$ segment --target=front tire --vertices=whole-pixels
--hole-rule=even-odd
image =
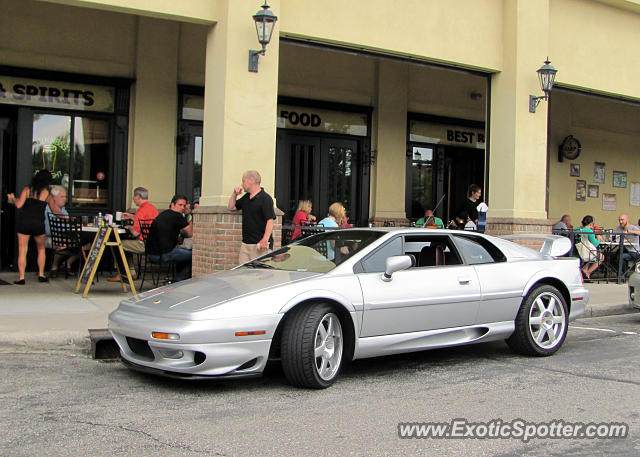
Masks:
[[[283,370],[288,381],[294,386],[321,389],[331,386],[339,374],[342,363],[344,344],[342,326],[339,318],[332,307],[326,304],[319,304],[300,307],[292,310],[284,325],[281,346],[281,357]]]
[[[537,356],[549,356],[556,352],[562,345],[566,337],[568,322],[567,306],[564,297],[555,287],[548,285],[541,285],[531,290],[522,303],[515,320],[515,330],[511,337],[506,340],[507,344],[516,352],[526,355]]]

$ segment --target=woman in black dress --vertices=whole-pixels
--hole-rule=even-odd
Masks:
[[[45,249],[45,242],[46,238],[44,221],[45,209],[50,198],[49,186],[52,179],[51,173],[47,170],[41,170],[33,177],[31,187],[25,187],[17,199],[14,194],[8,194],[8,201],[17,207],[17,233],[19,249],[18,256],[19,279],[13,284],[25,285],[25,278],[26,260],[30,236],[33,236],[38,251],[37,260],[39,273],[38,280],[42,282],[47,282],[47,278],[44,273],[46,256]]]

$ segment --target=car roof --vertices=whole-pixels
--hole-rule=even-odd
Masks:
[[[518,259],[534,259],[542,257],[540,253],[534,249],[494,236],[467,230],[437,229],[430,228],[412,227],[354,227],[346,230],[362,230],[384,232],[391,234],[395,234],[412,235],[416,234],[433,235],[446,235],[485,238],[504,253],[506,257],[513,260]]]

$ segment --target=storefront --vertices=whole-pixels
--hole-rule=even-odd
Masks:
[[[588,211],[611,227],[617,212],[635,213],[638,139],[638,64],[636,48],[640,38],[638,2],[625,0],[599,1],[584,0],[499,2],[483,0],[443,6],[440,0],[427,0],[392,8],[371,9],[364,1],[306,3],[271,0],[268,4],[278,19],[270,42],[260,56],[258,72],[247,71],[248,50],[257,49],[254,16],[261,4],[231,0],[124,4],[116,2],[8,0],[3,7],[2,27],[11,31],[0,50],[0,77],[0,162],[3,196],[27,184],[33,171],[44,166],[68,189],[72,211],[107,211],[131,206],[131,191],[138,186],[148,187],[152,204],[164,209],[176,191],[201,200],[202,213],[195,218],[194,269],[196,275],[233,265],[241,215],[225,210],[229,195],[247,168],[260,170],[263,185],[289,220],[300,198],[313,200],[315,216],[324,216],[331,201],[342,201],[354,224],[405,224],[418,217],[425,205],[439,205],[437,215],[450,220],[471,183],[480,185],[489,208],[487,230],[491,233],[548,232],[551,223],[566,211],[578,219]],[[558,72],[550,98],[540,103],[535,113],[529,112],[529,99],[542,96],[536,71],[548,55]],[[12,209],[4,202],[0,225],[3,267],[14,244]],[[582,153],[576,160],[558,161],[558,147],[569,134],[581,141]],[[604,163],[605,183],[591,179],[597,163]],[[584,201],[575,199],[580,188],[589,192]],[[326,27],[327,11],[334,11],[331,27]],[[423,39],[416,39],[416,30],[429,30]],[[73,23],[61,33],[60,24]]]
[[[564,214],[571,215],[574,228],[579,226],[583,217],[589,215],[593,217],[597,226],[606,229],[613,229],[618,226],[618,214],[627,213],[632,224],[636,224],[640,217],[640,102],[605,96],[564,88],[557,88],[552,97],[550,111],[550,126],[548,164],[548,217],[555,222]]]
[[[485,127],[483,122],[414,114],[410,114],[408,125],[406,195],[405,206],[408,218],[413,220],[423,217],[425,207],[435,208],[435,215],[447,221],[453,219],[466,197],[466,192],[470,184],[479,185],[483,190],[488,187],[488,179],[485,179],[486,139]]]
[[[361,226],[366,224],[369,210],[370,160],[370,119],[371,108],[358,106],[280,97],[278,105],[275,196],[279,208],[285,213],[284,220],[291,221],[300,200],[310,200],[313,205],[313,212],[319,220],[327,215],[329,206],[336,201],[342,203],[347,211],[350,223]]]
[[[31,178],[38,170],[47,169],[53,174],[52,184],[65,187],[68,197],[67,209],[72,213],[80,214],[85,213],[109,212],[124,206],[127,162],[129,94],[130,80],[106,79],[86,76],[45,72],[5,67],[0,69],[0,126],[3,140],[0,144],[1,183],[3,194],[18,191],[30,184]],[[0,247],[3,268],[13,260],[15,209],[4,204],[0,224]]]

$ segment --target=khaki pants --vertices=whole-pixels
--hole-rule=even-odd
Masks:
[[[125,253],[144,254],[145,252],[145,243],[141,240],[133,239],[128,239],[126,240],[122,240],[121,244],[123,249]],[[130,255],[126,255],[130,271],[133,276],[135,273],[135,269],[132,262],[132,258]],[[116,255],[116,256],[120,265],[119,255]],[[121,272],[125,272],[121,268]]]
[[[267,254],[269,250],[258,250],[258,244],[248,244],[242,243],[241,246],[239,256],[239,263],[242,264],[247,262],[260,256]]]

